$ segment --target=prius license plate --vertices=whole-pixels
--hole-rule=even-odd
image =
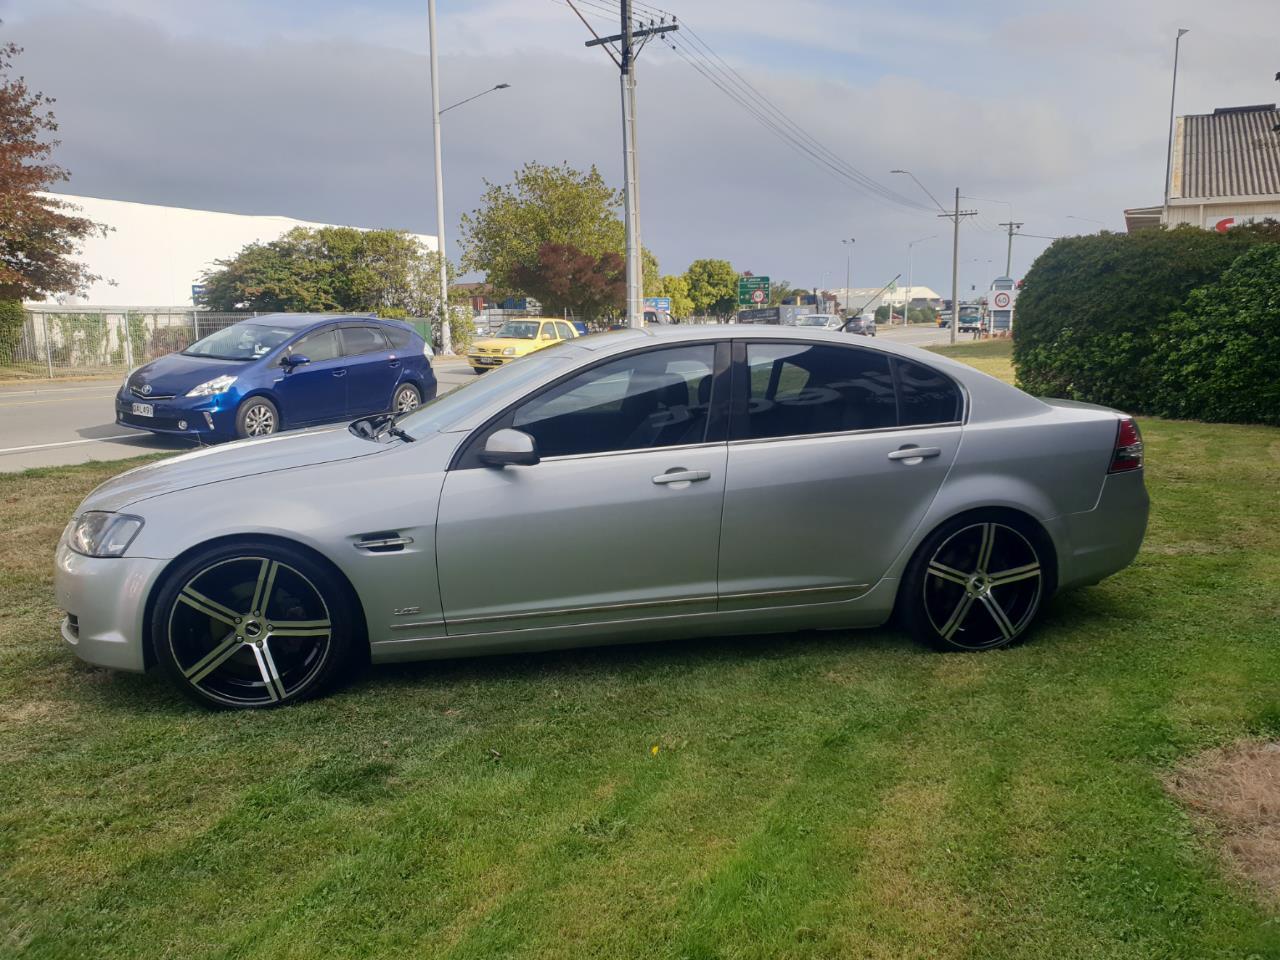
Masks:
[[[152,404],[134,402],[132,405],[132,414],[137,416],[150,417],[154,417],[154,408]]]

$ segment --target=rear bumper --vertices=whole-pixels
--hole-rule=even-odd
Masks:
[[[1144,484],[1144,470],[1107,475],[1097,503],[1093,510],[1063,516],[1068,549],[1062,561],[1059,579],[1060,585],[1066,587],[1092,584],[1127,567],[1137,556],[1145,535],[1149,512],[1149,497]]]
[[[58,606],[68,614],[61,626],[62,638],[79,658],[91,664],[139,673],[145,669],[144,640],[146,599],[167,561],[148,558],[94,558],[81,555],[60,544],[55,555],[55,594]]]

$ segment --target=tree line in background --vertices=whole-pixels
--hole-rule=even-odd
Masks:
[[[1199,420],[1280,425],[1280,223],[1270,220],[1218,233],[1192,227],[1067,238],[1054,242],[1034,263],[1022,282],[1013,334],[1013,357],[1020,387],[1035,394],[1078,399],[1113,406],[1130,412]]]

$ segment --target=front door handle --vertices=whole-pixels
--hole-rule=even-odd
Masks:
[[[333,377],[342,377],[346,375],[347,371],[344,367],[333,371]]]
[[[681,468],[675,468],[652,478],[654,484],[667,484],[671,483],[704,481],[710,478],[710,472],[703,470],[688,470]]]
[[[926,458],[939,457],[942,449],[934,447],[904,447],[888,453],[888,459],[898,461],[898,460],[918,462]]]

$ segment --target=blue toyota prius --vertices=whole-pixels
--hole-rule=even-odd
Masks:
[[[431,349],[417,332],[405,324],[371,317],[281,313],[254,317],[213,333],[178,353],[162,356],[129,373],[116,397],[116,423],[155,432],[211,440],[266,436],[280,430],[352,419],[382,412],[406,412],[435,397],[438,384],[430,363]]]

